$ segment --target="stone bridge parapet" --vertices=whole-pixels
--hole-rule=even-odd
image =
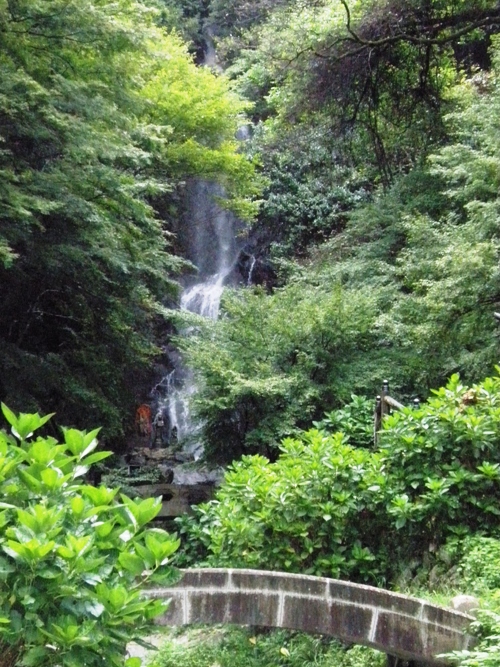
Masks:
[[[320,577],[265,571],[238,569],[186,569],[179,583],[175,587],[150,590],[148,594],[157,598],[171,598],[171,606],[157,622],[162,625],[211,624],[231,624],[283,628],[336,637],[344,642],[366,645],[403,659],[432,664],[443,664],[440,654],[469,647],[474,641],[466,631],[473,618],[465,614],[431,604],[425,601],[373,587]]]

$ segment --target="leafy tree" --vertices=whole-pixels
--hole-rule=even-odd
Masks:
[[[375,328],[375,317],[383,297],[382,291],[372,289],[344,290],[336,276],[328,276],[328,266],[324,272],[298,274],[287,286],[268,295],[260,288],[225,293],[222,304],[222,315],[217,323],[196,322],[197,328],[186,338],[179,341],[188,362],[194,369],[200,386],[194,398],[194,408],[203,425],[203,433],[208,455],[219,460],[230,460],[245,453],[260,452],[274,458],[282,438],[310,425],[311,421],[348,400],[352,392],[375,393],[387,369],[386,350],[377,350],[377,342],[383,334]],[[367,353],[360,364],[360,351]]]
[[[257,220],[252,227],[252,236],[258,239],[260,254],[270,252],[272,259],[304,256],[316,245],[327,241],[344,230],[350,211],[369,199],[372,187],[361,170],[343,160],[337,149],[337,139],[330,134],[328,116],[319,114],[306,122],[292,126],[284,131],[277,123],[275,127],[271,121],[257,127],[252,141],[251,152],[258,151],[261,156],[261,167],[267,182],[262,194],[262,202]]]
[[[447,110],[447,91],[456,79],[456,68],[462,66],[467,58],[462,42],[487,44],[490,33],[498,30],[499,17],[495,2],[485,2],[471,10],[469,3],[413,2],[335,2],[324,0],[316,3],[288,2],[275,4],[265,12],[266,21],[247,32],[247,42],[233,58],[232,72],[245,90],[254,95],[258,104],[265,98],[265,115],[276,116],[282,137],[295,132],[290,128],[322,124],[315,119],[318,115],[328,127],[326,136],[335,136],[336,150],[370,172],[370,177],[388,185],[398,173],[419,163],[432,146],[438,145],[446,137],[441,115]],[[480,65],[487,68],[486,46]]]
[[[384,318],[389,338],[407,349],[407,365],[420,376],[423,388],[442,381],[443,375],[458,371],[469,379],[476,379],[488,371],[497,360],[498,342],[492,315],[499,302],[497,231],[497,192],[495,166],[500,148],[495,120],[498,110],[498,52],[493,51],[494,71],[489,75],[478,75],[458,86],[454,94],[460,101],[460,108],[447,118],[452,143],[430,156],[427,172],[415,172],[399,185],[397,196],[381,199],[365,210],[361,209],[355,214],[344,241],[355,245],[364,239],[353,254],[361,264],[359,273],[373,280],[376,276],[395,281],[399,291],[390,313]]]
[[[173,208],[182,178],[200,173],[213,178],[216,171],[227,185],[236,208],[248,211],[252,169],[231,141],[243,105],[237,101],[223,78],[197,69],[180,40],[157,27],[158,13],[150,4],[128,0],[116,2],[23,0],[0,7],[0,123],[1,149],[0,224],[1,376],[0,395],[12,405],[55,410],[64,422],[83,425],[89,418],[105,424],[107,438],[119,437],[135,399],[130,387],[139,384],[158,349],[156,345],[157,318],[164,315],[161,299],[175,299],[177,289],[172,279],[184,264],[170,249]]]
[[[123,495],[117,500],[117,489],[85,485],[81,480],[92,464],[107,457],[111,452],[96,451],[98,429],[88,432],[63,428],[64,444],[51,437],[33,436],[52,416],[41,417],[37,414],[15,414],[2,404],[3,414],[11,426],[12,436],[0,431],[1,546],[0,567],[0,641],[3,665],[27,665],[76,667],[80,665],[124,665],[138,667],[139,659],[124,660],[126,644],[134,638],[140,639],[150,627],[151,620],[165,609],[164,603],[141,595],[141,589],[148,583],[172,582],[176,575],[170,564],[170,559],[180,543],[163,530],[145,527],[162,507],[160,499],[133,500]]]
[[[496,2],[422,2],[376,1],[368,3],[323,1],[311,3],[296,2],[252,3],[252,10],[239,0],[235,2],[212,3],[214,15],[232,24],[231,37],[222,40],[223,55],[230,64],[228,72],[244,95],[253,101],[252,119],[257,126],[253,143],[263,156],[262,167],[268,181],[255,234],[260,246],[288,257],[307,252],[312,245],[327,240],[342,231],[350,211],[362,204],[380,186],[387,188],[405,173],[423,164],[428,154],[447,141],[449,128],[442,118],[454,107],[450,91],[463,71],[487,70],[492,63],[487,49],[500,24]]]

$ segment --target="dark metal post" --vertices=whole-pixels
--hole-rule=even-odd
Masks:
[[[381,422],[384,418],[390,412],[389,407],[385,400],[385,399],[389,394],[389,385],[388,380],[384,380],[383,385],[381,397]]]
[[[378,433],[381,427],[382,420],[381,405],[381,396],[377,395],[376,399],[376,403],[374,415],[374,432],[373,436],[375,446],[377,443],[378,437]]]

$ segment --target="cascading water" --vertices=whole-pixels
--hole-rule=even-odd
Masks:
[[[223,195],[220,186],[204,181],[194,181],[188,184],[186,192],[185,232],[180,234],[188,259],[199,269],[195,281],[187,281],[181,296],[180,307],[182,309],[214,320],[218,317],[220,300],[224,286],[235,279],[235,267],[240,249],[237,242],[238,221],[233,214],[220,208],[214,199]],[[153,391],[153,397],[157,405],[157,412],[167,416],[166,444],[173,445],[180,443],[183,451],[197,459],[203,451],[199,441],[199,426],[192,419],[190,409],[190,401],[196,389],[193,375],[183,364],[178,355],[173,361],[174,368],[158,383]]]
[[[248,286],[252,285],[253,273],[256,263],[256,257],[253,255],[251,255],[249,268],[248,273],[247,281],[246,282],[247,286]]]
[[[178,231],[178,240],[184,251],[184,255],[197,269],[196,279],[186,279],[180,302],[181,309],[215,320],[218,316],[221,296],[225,285],[238,282],[237,258],[241,249],[237,241],[237,231],[240,223],[232,213],[219,207],[216,200],[224,195],[222,187],[212,182],[194,179],[187,183],[184,196],[185,208],[183,223]],[[196,388],[193,373],[185,367],[178,352],[173,352],[169,356],[172,369],[156,386],[150,394],[156,409],[156,414],[166,418],[166,430],[161,442],[170,446],[179,444],[185,453],[197,459],[203,454],[199,435],[201,426],[195,423],[191,416],[190,403]],[[204,29],[205,48],[203,65],[220,71],[216,56],[214,40],[214,26],[206,25]],[[237,139],[244,141],[249,138],[249,128],[244,126],[237,132]]]

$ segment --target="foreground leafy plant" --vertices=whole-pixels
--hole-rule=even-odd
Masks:
[[[135,657],[124,662],[126,644],[141,637],[154,617],[165,609],[164,603],[140,595],[144,584],[170,582],[175,578],[175,571],[170,565],[170,558],[180,543],[163,530],[144,528],[157,514],[161,505],[161,499],[132,500],[124,495],[117,499],[118,490],[87,485],[81,481],[91,465],[109,456],[110,452],[96,451],[98,428],[88,433],[72,429],[63,429],[65,443],[61,444],[51,437],[33,439],[34,432],[44,425],[52,415],[41,417],[37,414],[15,414],[2,404],[3,414],[11,426],[12,436],[0,431],[0,546],[3,553],[0,557],[0,652],[8,660],[1,665],[81,667],[108,665],[138,667],[141,661]]]

